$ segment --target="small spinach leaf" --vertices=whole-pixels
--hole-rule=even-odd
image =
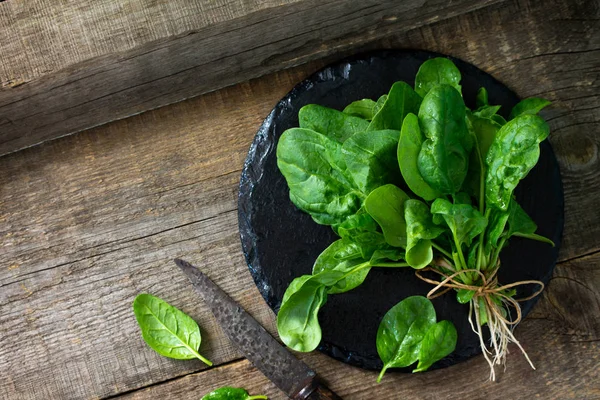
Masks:
[[[529,216],[514,199],[512,199],[509,208],[509,212],[507,220],[508,228],[506,235],[507,237],[516,236],[527,238],[547,243],[554,246],[554,242],[543,236],[536,234],[537,226],[533,220]]]
[[[310,104],[301,108],[298,115],[300,128],[309,129],[320,133],[328,137],[341,143],[354,134],[366,130],[369,124],[365,119],[350,115],[340,111],[326,107],[314,104]]]
[[[444,229],[435,224],[432,220],[432,216],[427,205],[419,200],[409,199],[404,204],[405,217],[407,229],[406,262],[413,268],[420,269],[430,264],[433,259],[433,252],[431,239],[434,239],[444,232]]]
[[[442,198],[438,198],[433,203],[431,207],[431,213],[441,215],[452,232],[457,245],[464,243],[470,246],[473,239],[483,231],[487,225],[487,219],[477,210],[470,205],[462,204],[453,204]]]
[[[423,178],[420,173],[417,164],[418,158],[424,139],[420,131],[419,122],[418,118],[415,114],[409,113],[405,118],[403,123],[397,151],[397,156],[401,173],[406,183],[413,193],[426,200],[430,201],[442,195],[430,186]]]
[[[306,275],[294,279],[290,285],[286,290],[282,303],[277,316],[277,326],[280,337],[287,346],[297,351],[304,352],[308,352],[313,350],[317,347],[321,340],[322,334],[318,319],[318,313],[321,307],[326,303],[327,297],[326,286],[311,275]]]
[[[474,142],[467,130],[465,106],[461,96],[453,87],[446,85],[440,85],[431,89],[424,99],[418,114],[422,131],[427,139],[423,143],[418,159],[418,167],[422,177],[431,187],[444,194],[452,194],[458,192],[467,174],[469,153]]]
[[[171,358],[184,360],[198,358],[210,367],[213,363],[198,353],[201,341],[200,329],[195,321],[186,314],[159,298],[148,294],[139,294],[133,302],[133,308],[136,319],[141,329],[143,338],[150,347],[161,355]]]
[[[222,387],[211,392],[202,397],[201,400],[266,400],[268,396],[260,395],[250,396],[246,390],[242,388],[226,387]]]
[[[374,110],[376,105],[376,102],[370,99],[363,99],[361,100],[355,101],[350,104],[344,108],[343,113],[362,118],[368,121],[372,120],[375,114]]]
[[[407,194],[397,187],[391,184],[387,184],[379,187],[373,190],[366,199],[364,205],[366,210],[373,219],[381,226],[385,240],[390,245],[396,247],[406,247],[406,223],[404,217],[404,204],[409,198]]]
[[[548,137],[549,131],[548,125],[543,119],[535,115],[526,114],[517,117],[501,127],[490,147],[486,159],[487,169],[485,181],[485,188],[486,202],[488,206],[494,206],[504,210],[508,208],[513,191],[521,179],[523,179],[538,161],[540,152],[539,143]]]
[[[389,129],[400,131],[405,116],[409,113],[417,114],[422,99],[409,85],[404,82],[395,82],[392,86],[383,104],[373,118],[367,129],[369,131],[376,131]]]
[[[436,323],[436,313],[431,301],[421,296],[411,296],[398,303],[387,312],[380,323],[377,334],[376,345],[378,353],[384,365],[377,382],[379,382],[388,368],[409,366],[418,360],[421,344],[427,332]]]
[[[485,87],[481,87],[478,91],[476,97],[476,107],[479,108],[489,105],[488,93]]]
[[[547,106],[551,104],[551,102],[545,99],[531,97],[533,98],[528,98],[521,101],[516,105],[512,109],[508,120],[511,120],[521,115],[532,114],[536,114],[540,111]]]
[[[435,362],[445,357],[449,354],[454,351],[457,341],[457,333],[456,329],[452,323],[444,320],[437,323],[430,328],[425,335],[421,344],[418,356],[419,360],[417,367],[413,372],[420,372],[425,371]]]
[[[326,271],[335,271],[348,272],[358,265],[366,262],[361,253],[360,246],[348,239],[341,239],[334,242],[319,255],[313,267],[313,276]],[[362,284],[369,272],[370,268],[363,268],[355,273],[350,274],[341,282],[337,282],[327,290],[329,294],[343,293],[353,289]]]
[[[459,83],[461,80],[461,73],[451,60],[439,57],[441,58],[435,58],[425,61],[420,67],[416,75],[415,82],[415,91],[422,97],[424,97],[436,86],[445,84],[454,87],[460,95],[462,89]]]

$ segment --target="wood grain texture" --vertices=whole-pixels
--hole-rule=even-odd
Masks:
[[[346,0],[305,0],[270,8],[253,7],[256,11],[237,18],[224,17],[215,23],[198,26],[181,35],[160,39],[135,47],[128,51],[111,53],[66,67],[41,78],[19,85],[10,85],[0,90],[0,155],[51,139],[172,103],[226,86],[332,54],[338,55],[351,52],[359,45],[384,37],[391,32],[405,31],[411,28],[493,4],[502,0],[459,0],[454,2],[413,0],[400,2],[388,0],[368,0],[359,2]],[[127,24],[128,19],[118,18],[116,24]],[[225,9],[234,7],[232,2],[224,4]]]
[[[260,297],[245,266],[237,232],[237,184],[245,155],[258,126],[271,108],[294,84],[326,63],[324,59],[18,152],[0,158],[0,399],[35,398],[96,398],[115,397],[196,399],[209,390],[227,384],[246,386],[253,394],[266,393],[274,400],[284,397],[258,372],[239,356],[171,260],[181,256],[200,266],[271,332],[275,331],[274,316]],[[376,374],[349,367],[319,354],[301,355],[339,395],[349,399],[541,398],[558,399],[599,399],[600,279],[600,176],[599,66],[598,8],[594,2],[537,2],[529,0],[484,9],[407,32],[391,32],[385,39],[357,45],[356,51],[378,47],[415,47],[443,52],[466,60],[491,73],[524,96],[539,95],[550,97],[554,105],[543,114],[550,120],[552,142],[560,162],[565,190],[565,233],[560,264],[541,301],[516,332],[539,370],[531,371],[516,349],[510,353],[508,368],[498,384],[487,383],[486,362],[479,357],[448,369],[417,375],[390,374],[380,386],[375,384]],[[199,322],[203,332],[202,352],[220,367],[208,371],[200,361],[175,361],[158,356],[142,342],[131,308],[134,296],[148,291],[178,306]]]

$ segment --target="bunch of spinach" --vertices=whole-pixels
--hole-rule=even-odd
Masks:
[[[340,239],[324,250],[315,262],[312,274],[295,278],[285,292],[277,320],[278,333],[286,345],[298,351],[313,351],[319,344],[322,336],[317,314],[329,295],[343,293],[360,285],[373,267],[396,267],[429,268],[443,277],[441,286],[455,288],[458,302],[470,305],[469,320],[480,338],[483,352],[491,367],[491,378],[494,379],[494,364],[504,362],[509,342],[519,343],[512,334],[512,327],[520,318],[520,307],[514,299],[515,285],[501,286],[497,280],[500,253],[513,235],[553,243],[536,233],[537,226],[514,199],[513,190],[536,164],[540,153],[539,144],[550,134],[546,122],[536,114],[550,102],[535,98],[523,100],[513,108],[508,121],[498,114],[500,106],[489,105],[487,89],[481,88],[477,95],[477,108],[472,110],[464,105],[460,71],[449,59],[435,58],[423,63],[416,76],[414,89],[404,82],[395,82],[388,93],[376,100],[366,99],[352,102],[342,112],[311,103],[299,110],[299,127],[284,131],[277,146],[277,164],[289,187],[291,201],[320,224],[330,225]],[[416,371],[422,371],[454,350],[457,333],[447,321],[435,325],[435,313],[428,299],[411,298],[410,302],[428,310],[425,314],[415,313],[402,302],[392,309],[394,317],[385,316],[377,336],[378,349],[386,367],[407,366],[420,359]],[[489,325],[492,338],[490,348],[484,343],[481,325]],[[509,304],[517,308],[518,319],[509,320]],[[419,334],[409,335],[413,342],[402,345],[409,327]]]

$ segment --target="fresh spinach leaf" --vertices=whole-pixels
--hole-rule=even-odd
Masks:
[[[417,165],[418,158],[424,139],[420,131],[419,122],[418,118],[415,114],[409,113],[404,119],[397,150],[397,156],[401,173],[410,190],[418,196],[428,201],[430,201],[442,195],[430,186],[422,177]]]
[[[332,139],[342,143],[355,133],[365,131],[370,123],[364,119],[330,108],[314,104],[310,104],[301,108],[298,115],[300,128],[309,129],[320,133]]]
[[[334,242],[319,255],[313,266],[313,275],[317,275],[326,271],[339,271],[345,273],[350,271],[359,264],[363,264],[369,260],[363,257],[360,246],[348,239],[341,239]],[[332,294],[343,293],[353,289],[362,284],[369,272],[371,268],[361,268],[355,273],[351,273],[341,282],[337,282],[328,289],[328,294]]]
[[[376,115],[381,109],[387,100],[388,96],[389,95],[385,94],[381,96],[380,96],[375,105],[373,109],[373,115]]]
[[[395,82],[392,86],[383,104],[373,118],[367,129],[369,131],[377,131],[389,129],[400,131],[405,116],[409,113],[417,114],[422,99],[409,85],[404,82]]]
[[[326,303],[327,297],[327,287],[312,275],[306,275],[294,279],[285,292],[283,300],[277,316],[277,326],[279,335],[282,341],[289,347],[297,351],[304,352],[309,352],[315,349],[321,341],[322,333],[318,318],[318,313],[321,307]]]
[[[350,104],[344,108],[343,113],[362,118],[368,121],[372,120],[375,114],[374,109],[375,111],[376,102],[370,99],[364,99],[355,101]]]
[[[250,396],[248,392],[244,388],[226,387],[222,387],[211,392],[203,396],[201,400],[266,400],[268,396],[260,395]]]
[[[431,187],[444,194],[452,194],[458,192],[467,174],[469,154],[473,145],[473,140],[467,130],[465,106],[461,96],[453,87],[446,85],[439,85],[431,89],[424,99],[418,114],[422,132],[427,139],[423,143],[418,159],[418,167],[422,177]]]
[[[453,204],[442,198],[438,198],[433,203],[431,207],[431,213],[441,215],[452,232],[456,245],[459,246],[464,243],[469,247],[473,239],[485,229],[487,225],[487,219],[477,210],[470,205],[462,204]]]
[[[390,309],[383,318],[378,329],[376,343],[378,353],[384,365],[378,379],[378,383],[388,368],[406,367],[416,362],[419,358],[421,344],[427,332],[436,322],[436,313],[431,301],[421,296],[412,296],[403,300]]]
[[[492,116],[496,115],[500,108],[501,108],[500,104],[495,106],[484,106],[473,112],[474,115],[482,118],[486,118],[488,119],[492,118]]]
[[[510,203],[508,216],[507,220],[508,228],[506,235],[507,237],[516,236],[527,238],[547,243],[554,246],[554,242],[543,236],[536,234],[537,226],[533,220],[529,216],[513,198]]]
[[[487,168],[485,182],[486,202],[488,206],[494,206],[504,210],[508,208],[513,191],[521,179],[523,179],[538,161],[540,152],[539,143],[548,137],[549,131],[548,125],[543,119],[535,115],[525,114],[515,118],[500,128],[488,151],[486,158]]]
[[[277,165],[284,176],[290,189],[290,199],[298,208],[310,214],[317,223],[329,225],[340,224],[349,216],[355,214],[360,207],[364,196],[356,187],[351,177],[347,175],[346,166],[342,152],[342,145],[322,134],[308,129],[294,128],[284,132],[279,141],[277,149]]]
[[[404,202],[409,199],[408,195],[400,189],[392,184],[388,184],[379,187],[372,191],[366,199],[364,205],[366,210],[369,214],[381,227],[386,242],[390,245],[396,247],[406,247],[406,223],[404,217]]]
[[[476,97],[476,107],[479,108],[490,105],[489,104],[488,93],[485,87],[481,87],[478,91]]]
[[[186,314],[159,298],[148,294],[139,294],[133,302],[133,310],[137,321],[141,329],[143,338],[150,347],[161,355],[171,358],[183,360],[197,358],[211,367],[213,363],[198,353],[201,342],[200,330],[196,322]]]
[[[551,102],[545,99],[539,98],[528,98],[521,101],[516,105],[512,109],[509,117],[509,121],[521,115],[531,114],[533,115],[539,113],[542,109],[551,104]]]
[[[444,229],[434,223],[428,206],[424,203],[415,199],[410,199],[405,201],[404,205],[405,217],[407,229],[406,262],[413,268],[420,269],[430,264],[433,259],[433,252],[431,240],[436,238],[444,232]]]
[[[457,333],[456,329],[452,323],[444,320],[437,323],[431,327],[429,329],[422,340],[418,356],[419,360],[417,367],[412,373],[425,371],[435,362],[445,357],[455,350],[457,339]]]
[[[402,182],[401,176],[396,155],[400,131],[391,130],[381,130],[379,131],[362,132],[354,135],[343,144],[342,150],[348,173],[351,177],[360,191],[367,195],[374,189],[385,184]]]
[[[444,58],[434,58],[424,62],[420,67],[415,78],[415,90],[421,97],[425,97],[433,88],[439,85],[449,85],[456,89],[460,95],[462,89],[459,83],[461,80],[461,73],[451,60]]]

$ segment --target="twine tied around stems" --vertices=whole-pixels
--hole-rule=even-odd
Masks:
[[[469,290],[474,292],[473,298],[482,297],[490,305],[492,295],[497,296],[514,307],[517,313],[516,319],[512,321],[499,314],[497,317],[501,319],[508,325],[516,325],[521,321],[522,317],[521,309],[518,302],[526,301],[535,297],[541,293],[545,286],[543,282],[536,280],[524,280],[505,285],[498,286],[497,274],[499,267],[499,263],[488,276],[476,269],[468,269],[457,271],[449,275],[432,267],[428,267],[414,272],[419,279],[436,286],[428,292],[427,298],[432,299],[440,296],[452,289],[460,289]],[[508,289],[527,284],[535,284],[541,287],[533,294],[525,298],[515,299],[502,292]],[[480,276],[482,285],[470,285],[457,281],[455,278],[462,274],[475,273]],[[444,278],[440,281],[427,278],[421,275],[425,271],[432,271]]]

